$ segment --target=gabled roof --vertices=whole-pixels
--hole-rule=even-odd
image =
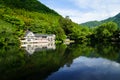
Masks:
[[[26,37],[29,33],[31,33],[35,35],[33,36],[37,37],[48,36],[53,36],[55,34],[35,34],[33,32],[32,32],[28,30],[27,30],[24,36]]]
[[[29,33],[33,33],[31,31],[27,30],[25,34],[26,37]]]

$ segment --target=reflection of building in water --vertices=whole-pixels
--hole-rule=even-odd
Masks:
[[[50,35],[46,34],[34,34],[34,33],[30,31],[26,31],[26,33],[24,37],[20,40],[21,42],[21,47],[24,47],[27,51],[29,54],[33,54],[34,52],[39,51],[45,49],[55,49],[55,35],[53,34],[48,34]]]
[[[38,43],[28,44],[24,44],[20,46],[23,47],[30,55],[34,53],[35,52],[41,51],[44,50],[54,49],[52,50],[56,49],[55,43],[54,42],[52,43]]]

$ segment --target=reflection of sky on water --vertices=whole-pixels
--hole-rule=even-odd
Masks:
[[[50,75],[47,80],[120,80],[120,64],[113,61],[107,60],[108,59],[98,58],[90,58],[85,57],[81,57],[74,59],[74,60],[70,67],[67,67],[65,64],[64,67],[62,67],[56,72]]]

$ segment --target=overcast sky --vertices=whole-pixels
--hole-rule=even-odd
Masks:
[[[120,0],[40,0],[41,2],[50,8],[56,11],[64,17],[67,16],[69,16],[72,20],[73,21],[77,23],[81,23],[94,20],[102,20],[107,18],[110,17],[114,16],[120,12]]]

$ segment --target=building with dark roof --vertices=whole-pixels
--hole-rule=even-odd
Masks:
[[[26,31],[26,33],[23,39],[21,39],[21,43],[23,44],[32,43],[44,43],[55,42],[55,35],[53,34],[34,34],[34,33],[30,31]]]

